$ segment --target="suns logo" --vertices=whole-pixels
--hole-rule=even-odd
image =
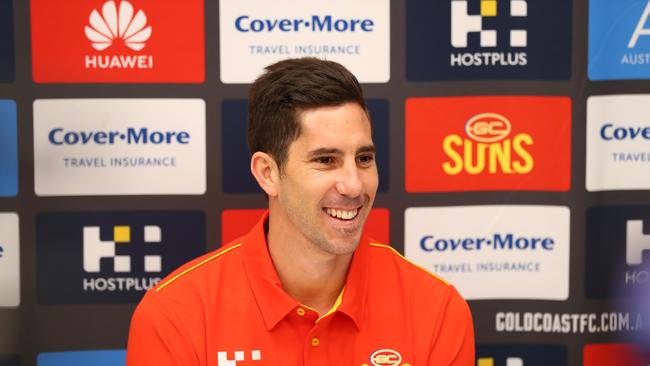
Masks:
[[[152,33],[152,27],[147,25],[147,18],[144,12],[140,9],[134,16],[134,9],[130,2],[126,1],[121,1],[118,8],[114,1],[107,1],[102,7],[101,15],[96,9],[91,12],[89,19],[89,26],[85,26],[85,35],[92,43],[92,47],[99,51],[104,50],[111,46],[116,39],[121,39],[127,47],[135,51],[140,51],[145,47],[145,43],[150,37]]]
[[[490,174],[525,174],[532,171],[534,164],[534,159],[526,147],[533,144],[533,139],[531,135],[526,133],[520,133],[510,137],[512,128],[509,120],[503,116],[495,113],[482,113],[474,116],[466,122],[465,131],[468,138],[463,138],[457,134],[448,135],[443,141],[443,150],[449,160],[442,164],[443,171],[450,175],[456,175],[465,172],[472,175],[480,174],[486,172]]]

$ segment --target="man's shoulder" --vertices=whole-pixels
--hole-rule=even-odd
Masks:
[[[370,241],[366,244],[370,246],[371,260],[370,276],[374,282],[383,283],[391,282],[398,286],[403,291],[411,292],[413,296],[427,298],[437,298],[436,299],[460,296],[456,290],[448,281],[441,277],[414,263],[402,255],[390,245],[374,241]]]
[[[149,290],[148,295],[170,296],[177,298],[202,287],[212,287],[216,281],[220,281],[220,273],[231,272],[230,276],[235,277],[237,273],[243,272],[234,270],[240,263],[242,241],[236,240],[214,251],[205,254],[186,263],[175,270],[159,282],[156,286]]]

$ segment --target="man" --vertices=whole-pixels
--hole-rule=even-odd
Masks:
[[[358,81],[342,66],[334,62],[304,58],[283,61],[267,67],[266,72],[252,84],[249,97],[249,146],[252,153],[251,172],[268,197],[269,211],[247,235],[178,269],[146,294],[133,316],[126,365],[197,365],[220,366],[251,365],[363,365],[367,366],[474,365],[473,327],[468,306],[452,286],[407,261],[387,245],[375,242],[363,235],[362,230],[375,198],[378,180],[369,116]]]

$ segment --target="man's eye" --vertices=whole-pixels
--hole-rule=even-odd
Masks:
[[[333,158],[332,157],[328,157],[324,156],[326,157],[318,157],[314,160],[318,163],[321,164],[330,164],[333,162]]]
[[[370,155],[362,155],[357,158],[358,162],[362,164],[369,164],[373,162],[374,158],[374,156]]]

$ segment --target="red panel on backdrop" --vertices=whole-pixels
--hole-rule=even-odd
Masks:
[[[650,362],[650,358],[641,356],[636,350],[635,346],[628,344],[591,344],[585,346],[583,352],[583,366],[611,366],[615,365],[636,366],[646,366]]]
[[[80,0],[53,1],[49,0],[31,0],[32,51],[33,61],[33,78],[35,82],[47,83],[62,82],[122,82],[126,83],[159,82],[199,83],[204,81],[204,49],[203,0],[188,0],[181,2],[169,0],[132,0],[128,1]]]
[[[222,244],[225,244],[247,233],[259,219],[265,209],[238,209],[236,210],[224,210],[222,213]],[[383,243],[389,243],[390,238],[389,233],[389,210],[384,208],[373,208],[370,213],[365,225],[364,230],[370,237]]]
[[[488,96],[478,97],[411,98],[406,101],[405,186],[408,192],[434,192],[496,190],[568,191],[570,187],[571,159],[571,100],[567,97]]]

